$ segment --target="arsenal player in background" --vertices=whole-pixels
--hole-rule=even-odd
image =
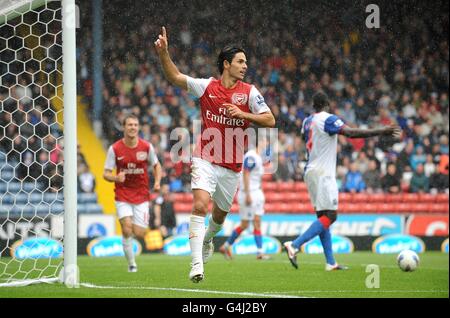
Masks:
[[[221,229],[227,215],[230,210],[238,185],[241,173],[244,150],[244,141],[242,137],[250,123],[265,127],[273,127],[275,123],[274,117],[259,91],[252,85],[242,82],[247,70],[247,61],[245,52],[242,48],[230,46],[225,47],[218,56],[217,65],[221,75],[220,79],[211,78],[207,79],[201,79],[193,78],[181,73],[171,59],[168,50],[168,40],[165,27],[162,27],[162,33],[154,43],[165,75],[168,81],[174,85],[186,90],[191,94],[199,98],[202,118],[201,138],[193,153],[191,169],[191,186],[194,200],[192,213],[190,218],[189,233],[192,260],[189,278],[196,283],[202,281],[204,277],[204,265],[213,254],[214,247],[212,239]],[[213,199],[213,211],[205,230],[205,221],[209,202]]]
[[[161,166],[152,145],[138,136],[139,132],[139,119],[134,115],[128,115],[124,120],[123,124],[124,128],[124,137],[109,147],[103,175],[104,179],[115,184],[115,202],[117,213],[122,230],[123,236],[123,245],[125,256],[128,262],[128,272],[137,272],[137,266],[132,246],[133,235],[142,238],[144,238],[149,222],[149,177],[148,173],[149,165],[153,168],[155,183],[153,188],[155,192],[159,192],[161,177]],[[114,169],[116,169],[116,175],[112,174]]]

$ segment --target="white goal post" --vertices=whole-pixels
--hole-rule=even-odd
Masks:
[[[0,0],[0,288],[10,286],[21,286],[42,282],[62,282],[68,287],[79,287],[79,273],[77,265],[77,181],[76,44],[75,40],[76,18],[75,0]]]

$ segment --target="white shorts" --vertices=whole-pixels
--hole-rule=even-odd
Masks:
[[[311,202],[314,207],[315,211],[319,211],[328,210],[336,211],[338,208],[338,201],[339,193],[337,183],[335,177],[332,176],[320,175],[314,170],[309,170],[305,176],[305,180],[308,190]]]
[[[238,196],[239,209],[239,213],[241,220],[245,220],[252,221],[255,215],[260,216],[264,215],[264,210],[265,198],[262,190],[256,190],[249,192],[252,200],[252,205],[246,205],[246,196],[243,191],[239,191]]]
[[[134,204],[123,202],[116,201],[115,204],[117,213],[119,220],[125,217],[132,217],[132,223],[138,226],[145,228],[149,227],[149,202],[144,202],[140,204]]]
[[[230,211],[233,201],[234,196],[236,193],[241,173],[213,164],[200,158],[194,157],[192,158],[191,175],[191,189],[201,189],[209,192],[210,196],[220,209],[226,212]]]

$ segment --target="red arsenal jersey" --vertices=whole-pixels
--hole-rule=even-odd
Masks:
[[[213,78],[207,79],[195,79],[187,76],[188,91],[192,94],[199,97],[202,117],[201,138],[198,138],[194,153],[194,157],[199,157],[212,163],[229,169],[237,172],[241,171],[247,132],[246,131],[250,123],[245,120],[228,117],[227,110],[223,103],[230,103],[236,105],[243,111],[258,114],[270,111],[259,91],[252,85],[239,81],[236,83],[235,87],[228,89],[221,85],[221,81]]]
[[[130,148],[124,144],[123,138],[113,144],[108,151],[105,169],[112,170],[117,167],[117,174],[124,171],[126,176],[123,183],[115,183],[115,201],[125,202],[133,204],[139,204],[149,200],[149,182],[148,171],[149,163],[152,167],[157,164],[158,160],[152,145],[145,140],[139,139],[136,147]]]

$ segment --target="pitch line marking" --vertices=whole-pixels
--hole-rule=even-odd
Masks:
[[[89,283],[81,283],[80,286],[88,288],[105,289],[128,289],[151,290],[169,291],[184,292],[191,292],[198,293],[215,294],[234,295],[243,296],[258,297],[281,298],[310,298],[312,297],[295,296],[282,294],[264,293],[239,292],[220,291],[214,290],[204,290],[196,289],[176,288],[155,287],[145,286],[122,286],[124,287],[118,286],[102,286]]]
[[[377,289],[375,290],[320,290],[312,291],[314,290],[309,291],[305,290],[293,291],[287,291],[285,292],[289,294],[292,293],[447,293],[450,291],[446,290],[383,290]]]

